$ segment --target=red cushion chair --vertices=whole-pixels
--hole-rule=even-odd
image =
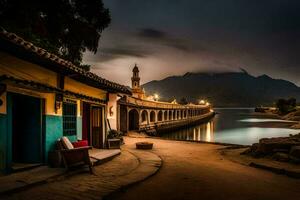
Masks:
[[[89,146],[75,147],[69,140],[67,137],[61,137],[57,142],[58,145],[57,145],[60,151],[66,168],[68,169],[74,166],[78,166],[83,164],[89,166],[90,173],[93,173],[92,167],[93,167],[92,163],[90,160],[89,153],[89,149],[93,149],[91,148],[93,147]]]
[[[74,142],[72,143],[74,147],[74,148],[83,147],[89,146],[88,143],[88,141],[86,140],[79,140],[81,141]]]

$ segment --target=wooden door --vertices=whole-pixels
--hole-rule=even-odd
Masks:
[[[101,107],[98,107],[92,106],[91,111],[91,130],[92,142],[92,146],[98,148],[103,148],[103,126],[104,126],[103,122],[103,118],[102,111],[103,111]]]
[[[125,134],[128,130],[127,123],[127,110],[126,106],[122,105],[120,105],[120,112],[119,116],[120,122],[120,131],[124,132]]]
[[[91,124],[90,115],[90,111],[91,105],[89,103],[83,102],[83,106],[82,119],[82,140],[88,140],[90,146],[91,144],[91,138],[90,131],[91,133],[90,129],[91,127],[90,122]]]

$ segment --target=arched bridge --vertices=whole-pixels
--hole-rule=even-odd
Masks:
[[[132,97],[125,96],[118,101],[118,109],[119,116],[118,123],[119,129],[123,132],[127,132],[132,130],[136,131],[140,131],[157,132],[166,130],[170,129],[174,129],[185,125],[189,125],[212,117],[214,113],[211,109],[210,105],[195,105],[193,104],[183,105],[171,103],[145,100]]]

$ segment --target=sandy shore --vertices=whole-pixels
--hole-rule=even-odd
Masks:
[[[255,158],[247,155],[241,154],[243,152],[248,148],[241,148],[233,149],[235,148],[231,149],[226,149],[221,151],[222,155],[224,155],[226,159],[230,159],[231,160],[234,162],[236,162],[240,163],[244,165],[248,165],[248,167],[251,163],[255,163],[261,165],[270,167],[276,169],[283,169],[289,171],[296,172],[298,175],[300,172],[300,166],[299,164],[295,164],[288,162],[281,162],[274,160],[270,157]]]
[[[277,119],[281,119],[281,116],[277,115],[279,114],[276,114],[269,112],[264,113],[258,112],[254,112],[250,114],[246,114],[252,116],[252,117],[261,118]]]
[[[290,178],[282,175],[278,175],[270,172],[245,166],[227,159],[220,154],[220,149],[224,148],[223,146],[210,144],[202,144],[164,140],[148,138],[133,138],[125,137],[126,144],[125,148],[134,148],[135,142],[142,141],[149,141],[154,143],[154,148],[152,152],[160,156],[163,160],[163,165],[160,171],[156,175],[137,185],[130,187],[126,190],[116,192],[105,199],[141,199],[145,200],[150,199],[211,199],[229,199],[231,200],[236,199],[240,200],[247,199],[260,199],[264,200],[271,199],[300,199],[300,180]]]
[[[296,122],[291,122],[285,121],[287,122],[253,122],[249,123],[249,127],[253,127],[268,128],[287,128],[298,129],[297,125],[300,123]],[[299,131],[300,133],[300,130]]]
[[[255,126],[266,128],[287,128],[300,129],[300,124],[299,117],[296,117],[294,116],[296,112],[290,113],[291,114],[280,116],[282,115],[275,114],[271,112],[262,113],[258,112],[255,112],[249,115],[256,118],[261,118],[278,119],[287,120],[287,121],[291,120],[291,122],[271,122],[255,123]],[[297,112],[299,112],[298,110]]]

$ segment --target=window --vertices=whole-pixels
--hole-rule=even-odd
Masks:
[[[77,106],[76,102],[72,102],[68,101],[63,103],[63,135],[65,136],[76,135],[77,129]]]

